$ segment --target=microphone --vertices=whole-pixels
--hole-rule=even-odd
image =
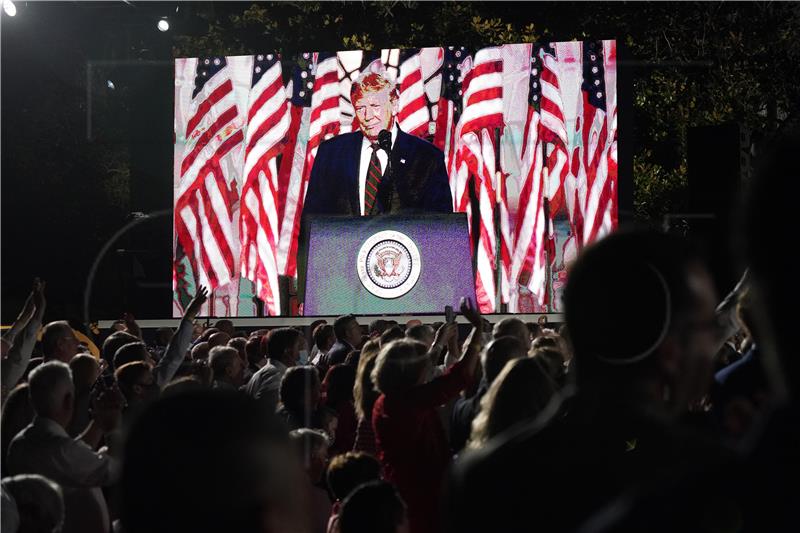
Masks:
[[[391,133],[384,129],[379,132],[378,137],[378,144],[388,155],[391,151],[392,145]]]

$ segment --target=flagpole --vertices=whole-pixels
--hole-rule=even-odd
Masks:
[[[502,200],[502,173],[500,170],[500,143],[501,131],[499,127],[494,128],[495,181],[496,185],[495,190],[495,196],[493,204],[493,213],[495,240],[495,255],[494,259],[495,277],[496,282],[495,289],[495,312],[506,312],[502,299],[502,279],[501,238],[502,240],[500,204]]]
[[[547,143],[542,141],[542,168],[543,178],[542,183],[543,189],[543,208],[545,224],[543,236],[544,241],[545,271],[545,298],[544,302],[547,307],[546,311],[548,312],[552,309],[550,299],[551,271],[551,259],[547,242],[550,237],[550,211],[549,200],[547,196],[549,189],[549,170],[547,166]]]

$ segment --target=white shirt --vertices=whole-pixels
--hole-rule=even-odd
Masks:
[[[365,198],[365,192],[367,177],[369,168],[369,164],[373,151],[372,142],[367,138],[363,136],[359,169],[359,202],[361,215],[364,216]],[[388,162],[388,155],[383,149],[378,149],[377,154],[382,174],[384,173]],[[398,130],[396,117],[391,131],[392,139],[392,147],[394,146]]]
[[[269,359],[267,364],[263,367],[251,377],[244,390],[250,396],[265,403],[270,411],[274,412],[279,402],[279,391],[281,381],[288,368],[281,361],[277,360]]]
[[[35,417],[32,423],[14,437],[10,445],[7,459],[9,471],[12,475],[27,473],[40,474],[59,484],[64,491],[66,520],[64,531],[108,532],[110,525],[107,506],[100,487],[114,483],[120,475],[120,462],[106,453],[104,449],[96,452],[81,440],[72,439],[60,425],[54,421],[43,417]]]

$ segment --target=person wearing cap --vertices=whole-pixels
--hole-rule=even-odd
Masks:
[[[462,456],[451,475],[448,494],[448,531],[573,531],[592,514],[634,486],[654,483],[685,471],[695,464],[710,465],[723,457],[716,445],[679,424],[678,419],[704,392],[710,378],[712,359],[718,343],[718,329],[715,317],[716,298],[711,277],[697,254],[676,237],[647,233],[616,233],[586,249],[573,268],[564,296],[565,316],[574,348],[575,388],[561,403],[552,404],[533,421],[490,440],[483,448]],[[603,316],[629,316],[629,327],[615,334],[608,331]]]

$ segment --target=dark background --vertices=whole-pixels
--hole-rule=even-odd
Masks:
[[[276,50],[289,54],[299,51],[462,44],[475,46],[529,41],[616,38],[619,44],[620,154],[620,220],[661,227],[666,213],[714,213],[725,225],[703,224],[692,218],[673,218],[683,230],[715,236],[718,287],[725,291],[740,269],[724,252],[730,212],[760,148],[797,124],[800,17],[797,4],[663,3],[505,3],[329,2],[325,3],[17,2],[17,17],[0,16],[2,93],[0,301],[3,325],[14,319],[35,275],[48,281],[49,319],[83,317],[83,296],[90,267],[108,238],[142,214],[172,209],[173,58],[205,54],[224,55]],[[111,248],[97,271],[90,308],[91,319],[115,318],[128,309],[141,319],[171,317],[172,215],[141,221]],[[155,27],[160,17],[169,17],[170,30],[162,33]]]

